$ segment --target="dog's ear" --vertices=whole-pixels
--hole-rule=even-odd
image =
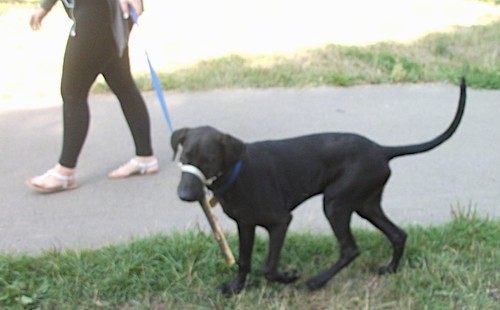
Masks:
[[[173,132],[171,138],[171,146],[174,152],[173,159],[174,160],[175,160],[177,153],[179,145],[182,145],[186,136],[186,135],[189,130],[189,128],[183,128]]]
[[[244,142],[228,134],[224,134],[221,139],[224,151],[225,161],[226,163],[233,164],[240,160],[242,155],[245,151],[246,147]]]

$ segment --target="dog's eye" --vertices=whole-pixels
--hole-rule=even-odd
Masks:
[[[183,163],[187,163],[189,161],[187,160],[188,156],[184,153],[179,157],[179,161]]]
[[[217,164],[217,158],[212,156],[208,156],[202,161],[200,169],[202,169],[205,173],[209,175],[214,174],[217,170],[218,169]]]
[[[191,150],[186,150],[184,151],[183,151],[180,157],[180,160],[183,162],[188,162],[190,158],[194,158],[193,157],[194,152]]]
[[[212,165],[213,164],[216,162],[216,158],[214,157],[208,157],[207,159],[207,163]]]
[[[215,160],[212,158],[207,158],[203,160],[201,164],[202,168],[206,169],[207,170],[212,170],[214,165]]]

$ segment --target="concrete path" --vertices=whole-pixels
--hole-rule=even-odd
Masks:
[[[20,110],[12,108],[0,108],[0,143],[2,154],[0,169],[0,252],[34,252],[54,248],[58,249],[97,247],[159,232],[166,233],[208,227],[199,205],[180,202],[176,195],[176,188],[180,173],[175,163],[171,161],[170,136],[154,94],[148,92],[145,96],[151,113],[155,151],[161,163],[161,171],[157,175],[114,181],[106,179],[107,172],[128,160],[133,154],[132,141],[116,100],[112,95],[91,95],[92,124],[85,147],[80,159],[77,190],[49,195],[35,194],[23,184],[26,178],[50,168],[57,160],[61,139],[61,113],[59,107]],[[361,133],[382,144],[395,145],[422,142],[433,138],[446,128],[454,115],[458,99],[458,87],[452,85],[432,85],[370,86],[339,88],[241,90],[225,90],[189,93],[166,92],[174,124],[177,128],[209,124],[247,141],[280,138],[325,131],[347,131]],[[467,106],[463,122],[454,137],[442,146],[429,153],[397,159],[392,162],[393,174],[386,189],[383,202],[388,215],[398,224],[432,225],[449,221],[455,208],[472,206],[481,216],[500,217],[500,122],[500,91],[469,90]],[[313,198],[295,211],[292,229],[331,232],[322,212],[321,198]],[[216,211],[224,230],[235,231],[235,224],[217,206]],[[370,227],[362,219],[354,218],[354,225]]]

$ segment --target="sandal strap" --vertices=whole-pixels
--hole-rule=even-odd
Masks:
[[[140,162],[132,158],[129,162],[139,168],[141,174],[145,174],[149,168],[159,165],[157,159],[154,159],[146,163]]]
[[[41,176],[41,178],[44,178],[53,177],[61,181],[62,185],[63,188],[66,189],[68,188],[69,182],[74,180],[75,179],[74,175],[66,176],[59,173],[53,169],[51,169]]]

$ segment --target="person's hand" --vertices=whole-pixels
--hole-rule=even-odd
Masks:
[[[143,10],[141,0],[119,0],[122,12],[125,19],[129,19],[130,13],[129,6],[132,6],[136,12],[139,17],[142,14]]]
[[[40,29],[42,25],[42,21],[44,18],[48,13],[46,10],[40,7],[35,10],[30,19],[30,26],[32,29],[32,30],[36,31]]]

